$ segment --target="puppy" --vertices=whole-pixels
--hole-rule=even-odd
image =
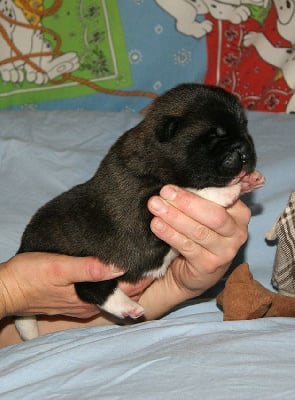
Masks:
[[[24,231],[18,253],[35,251],[59,253],[77,256],[95,256],[105,263],[112,264],[126,272],[122,278],[95,283],[89,282],[75,284],[78,296],[84,301],[96,304],[104,310],[120,318],[130,317],[136,319],[144,313],[143,308],[128,297],[117,287],[119,279],[133,283],[146,276],[158,277],[164,274],[171,261],[177,256],[177,252],[155,236],[150,229],[151,215],[147,208],[147,200],[158,193],[164,184],[173,184],[186,188],[225,206],[231,205],[238,197],[241,191],[250,190],[263,185],[263,177],[255,170],[256,156],[253,142],[247,130],[247,120],[243,110],[235,96],[218,87],[195,84],[182,84],[159,97],[152,104],[143,121],[120,137],[102,161],[95,175],[86,182],[76,186],[55,198],[39,209]],[[35,318],[18,318],[15,323],[23,339],[29,339],[39,335]]]

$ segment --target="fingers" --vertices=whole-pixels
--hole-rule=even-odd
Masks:
[[[160,192],[160,196],[155,196],[150,199],[148,203],[149,210],[156,216],[161,217],[165,222],[174,227],[184,234],[191,234],[190,230],[192,227],[187,225],[194,221],[196,222],[194,235],[195,234],[198,240],[203,241],[209,233],[206,228],[226,237],[230,237],[235,234],[237,222],[243,224],[248,224],[250,217],[250,211],[243,203],[239,201],[231,209],[226,209],[214,203],[204,199],[186,190],[169,185],[164,187]]]
[[[247,227],[250,217],[250,211],[243,203],[239,201],[230,209],[226,209],[185,190],[170,185],[163,187],[159,196],[155,196],[149,200],[148,205],[149,210],[156,216],[151,223],[151,229],[158,237],[177,249],[183,255],[188,258],[195,257],[206,250],[214,255],[220,256],[222,253],[225,260],[229,259],[234,256],[236,251],[247,238]]]
[[[227,209],[202,198],[186,190],[170,185],[163,187],[160,193],[162,199],[185,214],[192,219],[224,236],[232,236],[236,229],[236,224],[234,220],[228,217]],[[250,213],[241,212],[241,216],[242,220],[249,221]],[[246,206],[241,203],[237,207],[246,209]]]
[[[197,257],[199,252],[203,251],[202,250],[201,246],[197,245],[195,242],[179,232],[164,222],[160,221],[157,218],[152,221],[151,226],[152,231],[161,239],[177,250],[181,254],[187,259],[189,259],[194,256]],[[160,228],[158,227],[160,223]]]

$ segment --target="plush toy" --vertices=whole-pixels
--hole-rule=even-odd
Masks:
[[[217,296],[217,303],[223,310],[224,316],[224,320],[247,320],[266,317],[295,317],[295,297],[286,296],[281,294],[275,293],[267,289],[254,279],[249,269],[249,266],[246,262],[238,266],[231,274],[227,280],[225,285],[225,289]]]
[[[271,281],[273,286],[280,293],[276,293],[263,287],[258,281],[254,280],[252,275],[249,269],[249,265],[245,263],[237,267],[232,273],[227,280],[223,291],[217,298],[217,304],[223,309],[224,315],[224,320],[245,320],[266,317],[295,317],[295,189],[290,194],[286,207],[276,221],[273,227],[266,235],[267,240],[276,241],[277,247],[273,268]]]

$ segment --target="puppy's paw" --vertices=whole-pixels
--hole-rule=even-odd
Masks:
[[[131,300],[121,289],[117,288],[112,295],[110,295],[103,305],[98,306],[108,312],[121,319],[128,317],[133,319],[137,319],[141,317],[144,313],[144,308],[140,305],[132,300]]]
[[[251,191],[262,187],[265,183],[265,178],[260,172],[255,170],[255,171],[250,174],[244,176],[241,180],[241,185],[242,193],[252,192]]]
[[[20,335],[23,340],[30,340],[35,338],[39,336],[38,326],[36,317],[32,316],[29,316],[25,317],[17,317],[15,320],[15,325]]]

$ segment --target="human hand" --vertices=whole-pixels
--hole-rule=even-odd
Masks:
[[[89,318],[98,315],[100,312],[96,305],[86,303],[80,300],[77,295],[74,286],[73,282],[92,281],[98,281],[116,278],[122,275],[124,271],[119,271],[106,266],[93,257],[72,257],[61,255],[42,253],[22,253],[12,258],[8,261],[0,264],[0,313],[1,317],[12,315],[23,315],[38,314],[55,315],[60,314],[72,317],[83,318]],[[151,281],[148,279],[140,282],[136,285],[132,285],[122,284],[127,294],[138,298],[138,296]]]
[[[169,185],[162,188],[160,195],[152,197],[148,203],[148,208],[155,216],[151,223],[151,229],[157,236],[176,249],[181,254],[172,263],[163,279],[168,287],[171,287],[178,302],[201,294],[220,280],[224,274],[241,246],[247,240],[247,228],[250,217],[250,210],[241,201],[237,201],[233,206],[227,209],[183,189]]]

